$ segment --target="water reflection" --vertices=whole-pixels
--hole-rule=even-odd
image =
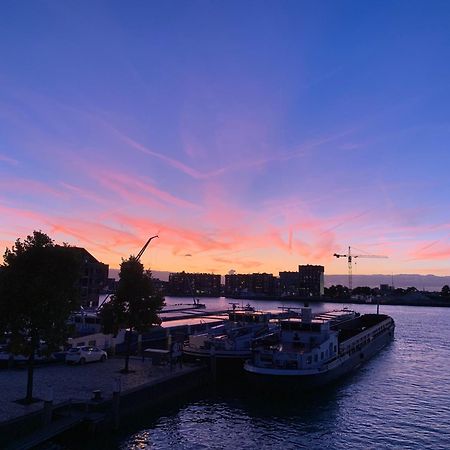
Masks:
[[[202,398],[175,411],[170,414],[146,424],[147,428],[134,434],[122,443],[121,449],[162,448],[230,448],[230,444],[239,448],[252,448],[278,445],[283,448],[293,448],[310,447],[312,440],[319,440],[332,432],[339,417],[340,398],[346,395],[339,386],[334,386],[317,393],[310,393],[291,395],[286,394],[274,395],[256,393],[241,379],[233,384],[204,392]],[[151,438],[147,433],[152,429]],[[295,423],[295,433],[291,432]]]

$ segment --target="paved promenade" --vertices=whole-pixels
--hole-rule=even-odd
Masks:
[[[103,398],[107,399],[112,396],[113,388],[116,378],[120,378],[123,391],[169,376],[171,372],[169,366],[152,366],[150,360],[130,359],[130,370],[135,371],[126,375],[118,373],[124,367],[124,360],[119,358],[109,360],[103,363],[90,363],[82,366],[78,365],[70,366],[63,364],[57,364],[35,368],[33,397],[45,398],[49,387],[53,387],[53,396],[55,404],[72,399],[85,401],[92,398],[92,392],[98,389],[102,391]],[[27,369],[0,369],[0,422],[41,409],[44,402],[40,402],[25,406],[15,403],[14,401],[25,397],[27,377]],[[190,369],[186,367],[181,369],[175,366],[172,373],[179,373]]]

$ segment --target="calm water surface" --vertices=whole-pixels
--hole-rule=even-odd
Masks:
[[[141,449],[233,449],[270,449],[328,449],[450,449],[450,309],[417,307],[384,306],[381,311],[392,316],[396,322],[396,336],[392,343],[357,371],[334,386],[316,393],[288,398],[265,394],[254,395],[245,383],[236,382],[234,386],[220,389],[215,392],[202,392],[166,408],[157,415],[150,411],[125,429],[121,435],[94,443],[94,448]],[[228,299],[205,299],[208,307],[227,307]],[[280,307],[280,302],[251,302],[265,309]],[[361,312],[374,311],[375,307],[367,305],[353,305],[354,309]],[[323,304],[314,306],[315,310],[335,309],[341,305]]]

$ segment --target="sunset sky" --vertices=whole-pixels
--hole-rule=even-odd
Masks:
[[[142,259],[145,265],[155,270],[227,273],[231,268],[241,273],[297,270],[298,264],[323,264],[329,274],[347,273],[346,262],[332,257],[352,246],[355,253],[387,255],[388,259],[360,259],[353,272],[357,274],[382,273],[450,274],[450,2],[446,1],[155,1],[1,1],[0,12],[0,251],[39,228],[57,241],[85,247],[100,260],[118,268],[121,258],[137,253],[150,235],[159,234]]]

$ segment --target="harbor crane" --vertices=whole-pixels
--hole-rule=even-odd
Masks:
[[[157,235],[155,235],[150,237],[142,248],[139,252],[136,257],[136,260],[139,261],[145,251],[152,240],[160,237]],[[107,294],[107,296],[103,299],[102,303],[98,306],[97,310],[100,310],[103,305],[110,296],[112,294]]]
[[[136,257],[136,260],[139,261],[141,257],[147,248],[151,241],[155,238],[159,238],[159,236],[157,235],[153,235],[155,236],[150,237],[145,244],[142,249],[141,249]]]
[[[348,250],[348,254],[340,254],[334,253],[335,258],[340,258],[342,257],[347,258],[348,266],[348,283],[350,292],[351,294],[352,288],[352,260],[356,258],[388,258],[387,256],[383,255],[370,255],[366,254],[356,255],[351,254],[351,248],[349,245]]]

